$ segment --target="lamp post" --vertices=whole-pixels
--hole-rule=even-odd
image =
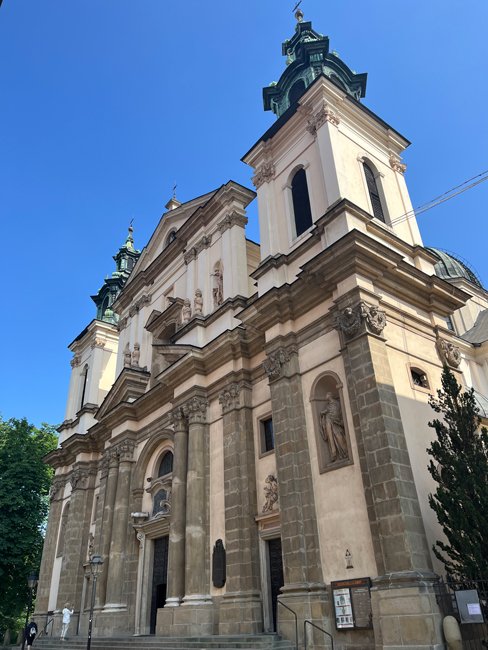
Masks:
[[[93,554],[90,559],[90,572],[92,579],[92,586],[91,601],[89,617],[88,636],[86,650],[90,650],[91,648],[92,629],[93,619],[93,614],[95,602],[96,587],[97,579],[101,572],[102,568],[103,560],[101,556]]]
[[[25,637],[25,633],[29,620],[32,604],[33,597],[33,593],[37,585],[38,581],[38,577],[36,573],[32,573],[27,577],[27,582],[29,590],[29,597],[26,616],[24,629],[23,634],[22,650],[24,650],[26,641]]]

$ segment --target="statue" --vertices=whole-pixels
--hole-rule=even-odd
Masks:
[[[132,353],[132,366],[139,367],[140,351],[140,344],[136,342],[135,344],[134,342],[134,349]]]
[[[386,315],[384,311],[379,309],[376,305],[366,306],[364,303],[362,304],[363,314],[367,324],[368,329],[373,333],[379,335],[383,330],[386,324]]]
[[[192,314],[191,307],[191,303],[189,299],[188,298],[184,300],[184,301],[182,309],[182,320],[183,324],[185,324],[189,322],[191,318]]]
[[[349,455],[347,445],[346,436],[341,409],[340,400],[332,395],[329,391],[325,397],[325,407],[320,414],[320,429],[322,437],[327,444],[329,449],[331,462],[348,459]]]
[[[195,290],[194,305],[194,314],[197,315],[202,315],[203,313],[203,301],[202,292],[199,288]]]
[[[223,275],[220,263],[216,267],[214,273],[213,272],[214,282],[213,292],[214,306],[215,308],[219,306],[223,303]]]
[[[265,502],[262,511],[264,513],[272,511],[274,506],[278,499],[278,485],[277,480],[275,476],[270,474],[265,480],[264,492],[265,494]]]
[[[128,341],[127,343],[124,350],[124,367],[130,367],[131,365],[131,354],[130,345]]]

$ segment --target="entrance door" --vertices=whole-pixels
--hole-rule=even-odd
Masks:
[[[157,609],[164,607],[166,598],[167,582],[168,554],[168,546],[169,536],[154,539],[154,558],[153,569],[152,592],[151,606],[150,633],[154,634],[156,630]]]
[[[271,605],[273,631],[277,632],[277,601],[280,590],[284,583],[283,568],[281,539],[279,538],[267,540],[268,552],[269,570]]]

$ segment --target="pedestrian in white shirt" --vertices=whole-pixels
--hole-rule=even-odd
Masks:
[[[74,610],[70,608],[70,603],[66,603],[62,611],[62,622],[61,639],[65,641],[67,631],[70,623],[71,616],[74,612]]]

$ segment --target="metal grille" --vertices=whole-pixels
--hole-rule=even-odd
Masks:
[[[488,580],[482,580],[446,581],[440,580],[436,587],[436,599],[443,616],[454,616],[460,624],[464,650],[487,650],[488,646]],[[475,590],[477,591],[483,618],[483,622],[477,623],[465,623],[461,622],[461,617],[455,593],[462,590]]]

